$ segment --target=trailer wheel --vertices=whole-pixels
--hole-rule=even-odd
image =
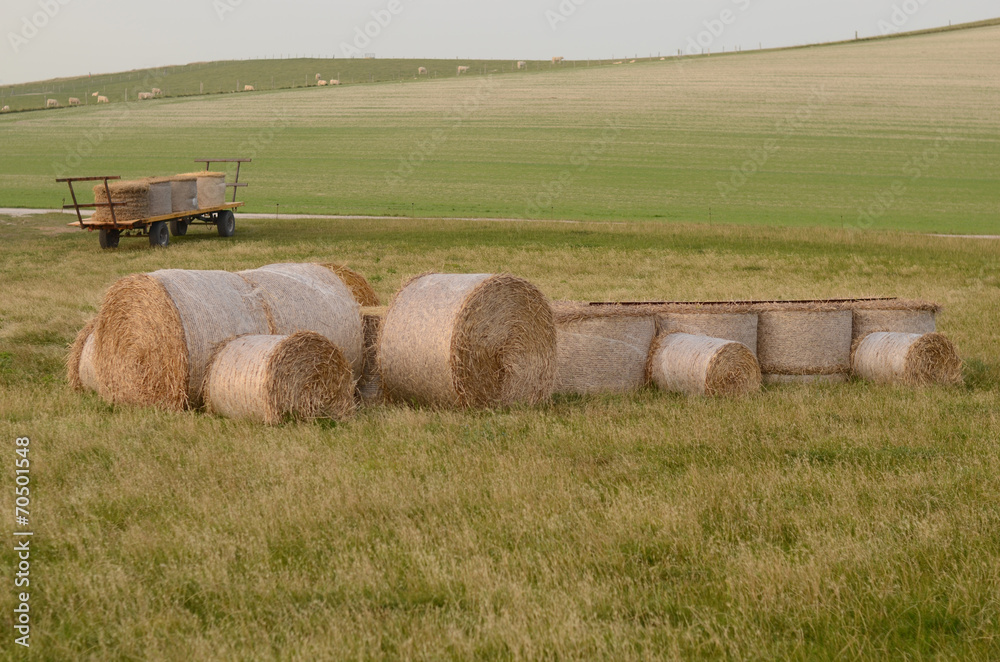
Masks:
[[[235,214],[230,210],[226,210],[219,212],[216,224],[220,237],[232,237],[235,233]]]
[[[174,236],[182,236],[186,235],[189,225],[189,221],[185,219],[180,219],[178,220],[170,221],[170,233]]]
[[[167,247],[169,244],[170,235],[169,230],[165,221],[158,221],[151,224],[149,231],[149,242],[152,247]]]
[[[120,236],[120,231],[115,229],[101,229],[99,232],[99,242],[102,249],[118,248]]]

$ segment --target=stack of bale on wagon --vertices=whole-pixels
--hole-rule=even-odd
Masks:
[[[203,171],[164,177],[149,177],[132,180],[117,180],[108,182],[107,190],[103,183],[94,186],[95,203],[107,204],[109,190],[114,206],[115,221],[130,221],[221,206],[225,201],[226,185],[224,172]],[[96,222],[109,222],[113,219],[109,206],[98,206],[92,219]]]

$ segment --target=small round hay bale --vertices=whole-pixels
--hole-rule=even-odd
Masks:
[[[642,388],[646,382],[646,366],[656,329],[654,317],[603,317],[598,317],[556,323],[557,337],[557,365],[555,393],[587,394],[605,392],[626,392]]]
[[[663,390],[699,396],[741,396],[757,391],[761,386],[761,372],[756,358],[749,348],[738,342],[704,336],[679,333],[658,336],[651,351],[648,370],[650,380]]]
[[[381,305],[380,301],[377,294],[367,280],[359,273],[343,265],[328,263],[320,265],[334,272],[351,291],[354,297],[361,306],[366,307],[376,307]]]
[[[344,419],[354,411],[354,382],[349,364],[338,347],[318,333],[301,332],[288,336],[261,335],[237,337],[224,345],[215,353],[205,375],[203,390],[206,411],[230,418],[252,420],[271,425],[280,423],[287,417],[308,420],[321,418]]]
[[[98,384],[94,364],[94,352],[95,340],[93,332],[97,322],[96,318],[86,324],[77,335],[71,346],[67,361],[67,378],[70,385],[74,390],[81,391],[87,390],[98,391]]]
[[[875,332],[908,333],[922,335],[936,332],[936,311],[923,309],[911,310],[898,309],[894,310],[878,309],[856,309],[853,313],[853,339],[857,340]]]
[[[816,375],[849,374],[853,318],[851,310],[799,310],[787,309],[763,310],[759,313],[758,338],[758,358],[764,375]]]
[[[795,375],[779,374],[763,374],[762,379],[763,383],[767,385],[802,384],[809,385],[832,384],[842,384],[847,382],[849,378],[847,374],[840,373],[840,374]]]
[[[147,274],[137,274],[120,279],[106,292],[96,326],[95,367],[102,397],[114,403],[150,405],[179,410],[200,405],[204,372],[212,353],[219,344],[240,335],[269,333],[268,316],[261,298],[248,283],[237,275],[222,271],[163,270]]]
[[[385,391],[391,398],[429,405],[469,407],[503,406],[518,402],[536,403],[550,397],[554,385],[556,368],[556,332],[551,309],[545,296],[530,282],[508,275],[475,274],[471,275],[430,274],[414,278],[397,293],[386,315],[379,344],[379,366]]]
[[[853,353],[852,361],[854,373],[859,377],[879,383],[918,386],[933,384],[958,385],[963,382],[962,362],[953,343],[939,333],[920,334],[877,332],[868,335],[859,341]]]
[[[741,343],[749,349],[756,357],[758,340],[758,313],[705,312],[695,313],[671,312],[658,315],[658,330],[661,334],[678,333],[707,336]]]
[[[357,386],[358,395],[365,404],[377,404],[383,401],[382,382],[378,364],[378,344],[386,309],[382,308],[365,308],[362,312],[364,327],[364,360],[362,374]]]
[[[321,334],[339,347],[357,375],[361,374],[363,363],[363,326],[360,307],[345,284],[331,270],[316,264],[292,264],[267,265],[258,269],[239,272],[240,276],[257,289],[264,301],[269,318],[269,332],[274,335],[290,335],[300,331],[313,331]]]

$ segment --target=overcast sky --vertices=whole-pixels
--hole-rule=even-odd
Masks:
[[[326,2],[318,0],[177,0],[147,3],[140,0],[0,0],[0,84],[201,61],[289,55],[343,57],[353,52],[374,52],[376,57],[546,59],[555,55],[576,59],[675,54],[678,49],[769,47],[837,40],[885,33],[1000,17],[1000,4],[993,0],[508,0],[485,2],[454,0],[361,0],[353,2]],[[366,29],[372,37],[358,37]]]

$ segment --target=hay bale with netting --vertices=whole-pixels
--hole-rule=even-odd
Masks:
[[[321,265],[288,263],[268,265],[257,269],[240,272],[239,276],[258,290],[263,300],[269,319],[269,333],[275,335],[291,335],[300,331],[318,332],[339,347],[350,364],[356,376],[360,376],[363,366],[363,326],[360,307],[347,287],[336,274]]]
[[[724,339],[681,333],[669,333],[657,337],[650,352],[648,366],[648,379],[662,390],[696,396],[742,396],[759,390],[761,386],[761,373],[758,361],[750,349],[741,343]]]
[[[125,204],[116,204],[114,208],[114,219],[120,222],[142,219],[171,213],[171,186],[168,180],[158,178],[147,178],[138,180],[129,180],[108,182],[108,189],[111,193],[112,202]],[[101,223],[110,223],[113,219],[110,207],[97,207],[91,221]],[[95,203],[108,203],[106,187],[102,182],[94,187]]]
[[[626,392],[642,388],[646,382],[646,365],[656,329],[655,319],[651,316],[638,317],[626,316],[615,317],[600,316],[587,319],[574,319],[566,321],[556,321],[557,339],[557,365],[555,393],[588,394],[606,392]]]
[[[322,266],[335,273],[341,280],[351,291],[356,301],[363,307],[376,307],[381,305],[378,295],[367,280],[359,273],[343,265],[330,263],[323,263]]]
[[[853,337],[855,341],[875,332],[889,332],[918,334],[922,335],[936,332],[936,316],[941,311],[938,305],[931,302],[898,300],[881,304],[859,305],[853,309]]]
[[[357,391],[360,399],[367,404],[378,404],[384,400],[381,377],[378,364],[378,345],[386,310],[386,308],[373,308],[362,309],[364,332],[364,357],[362,373],[357,385]]]
[[[831,375],[848,375],[850,370],[853,318],[851,310],[836,306],[821,306],[801,307],[776,305],[761,307],[759,314],[757,355],[765,380],[769,382],[772,375],[798,376]]]
[[[72,389],[79,391],[98,391],[98,383],[94,363],[94,355],[95,339],[93,333],[97,320],[93,319],[84,326],[78,334],[71,346],[67,361],[67,379]]]
[[[900,384],[912,386],[920,386],[933,384],[958,385],[963,382],[962,362],[953,343],[944,336],[937,333],[917,334],[905,333],[875,332],[868,335],[858,341],[853,351],[852,364],[854,374],[860,378],[884,384]]]
[[[767,385],[817,385],[842,384],[849,381],[849,375],[845,374],[802,375],[767,374],[763,376],[763,383]]]
[[[197,210],[199,205],[198,202],[198,175],[180,175],[164,178],[170,182],[171,190],[171,209],[172,213],[177,213]]]
[[[503,406],[519,402],[536,403],[551,397],[556,371],[556,332],[551,309],[545,296],[530,282],[508,275],[470,274],[463,275],[428,274],[411,279],[396,295],[386,315],[379,344],[379,367],[385,391],[390,398],[434,406],[480,407]]]
[[[227,190],[225,173],[214,171],[201,171],[193,173],[188,173],[178,176],[187,178],[192,177],[196,178],[197,194],[197,209],[206,209],[220,206],[224,204]]]
[[[354,411],[354,382],[350,365],[339,348],[319,333],[301,332],[289,336],[265,335],[240,336],[222,345],[214,355],[206,371],[202,390],[207,411],[230,418],[251,420],[271,425],[280,423],[287,418],[311,420],[324,418],[342,420]]]
[[[155,406],[176,410],[200,406],[204,373],[213,352],[222,343],[239,335],[265,335],[270,333],[267,310],[259,292],[239,275],[221,271],[162,270],[153,273],[128,276],[114,283],[104,297],[96,325],[95,366],[101,395],[111,402]]]
[[[741,343],[749,349],[756,357],[758,340],[758,314],[753,312],[667,312],[657,315],[658,332],[662,334],[679,333],[722,339]]]

